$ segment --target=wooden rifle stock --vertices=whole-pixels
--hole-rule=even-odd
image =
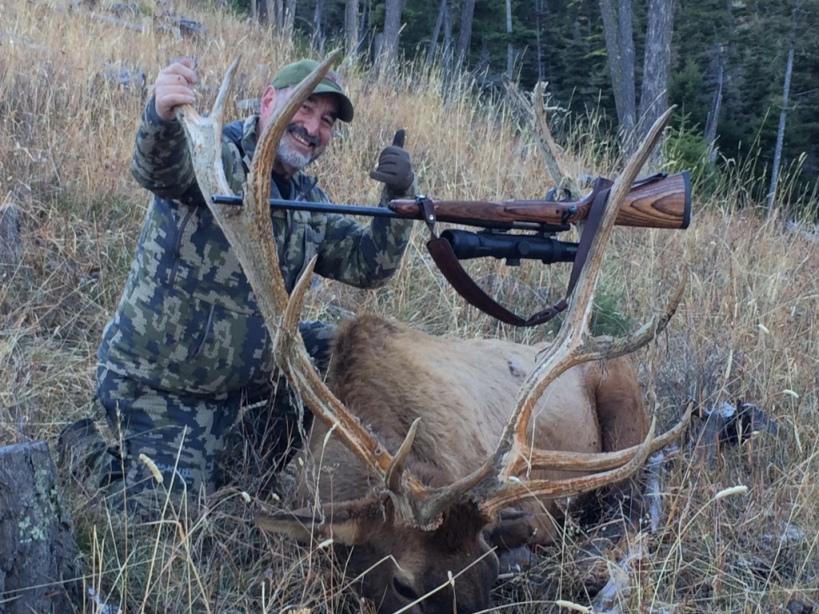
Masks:
[[[637,181],[626,196],[615,223],[624,226],[644,227],[670,229],[686,229],[690,223],[691,209],[690,178],[687,170],[669,175],[661,174]],[[581,221],[587,218],[592,201],[597,192],[593,190],[589,195],[577,202],[557,202],[541,200],[514,199],[501,201],[434,200],[435,215],[457,224],[458,219],[492,222],[519,222],[558,225]],[[391,200],[389,207],[398,214],[422,217],[418,200]]]

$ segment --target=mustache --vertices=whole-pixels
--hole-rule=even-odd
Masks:
[[[287,132],[292,133],[296,133],[303,140],[309,143],[313,147],[318,147],[320,141],[318,137],[309,135],[302,125],[293,123],[288,126]]]

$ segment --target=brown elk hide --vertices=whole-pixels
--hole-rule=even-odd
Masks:
[[[554,501],[526,501],[502,512],[499,518],[487,518],[476,503],[467,499],[446,510],[437,526],[424,530],[397,521],[382,477],[371,474],[322,422],[315,422],[305,454],[299,489],[304,509],[257,518],[260,527],[272,532],[284,532],[302,541],[332,537],[337,545],[356,547],[345,557],[347,577],[356,578],[359,593],[375,602],[379,612],[392,612],[425,595],[423,612],[450,612],[455,601],[459,612],[480,611],[490,604],[490,590],[499,572],[495,547],[502,550],[526,544],[547,543],[555,537]],[[421,420],[404,468],[428,486],[443,487],[472,472],[491,455],[514,406],[516,395],[540,348],[498,340],[438,338],[373,315],[363,315],[338,327],[328,381],[337,396],[392,455],[399,449],[416,417]],[[546,391],[533,414],[529,431],[530,443],[538,449],[590,452],[610,451],[641,442],[649,428],[631,360],[622,357],[605,363],[587,363],[565,371]],[[563,477],[540,471],[530,477]],[[455,575],[455,584],[449,584],[450,573]]]
[[[540,348],[500,340],[447,338],[432,336],[374,315],[364,315],[343,324],[336,335],[328,383],[337,395],[392,454],[397,451],[415,418],[422,418],[405,469],[430,486],[444,486],[476,469],[494,450],[503,427],[508,420],[518,391]],[[532,417],[534,446],[541,449],[586,452],[610,451],[639,443],[649,428],[630,358],[620,358],[606,362],[580,365],[566,372],[545,392]],[[322,503],[363,499],[382,485],[375,476],[369,475],[346,447],[327,435],[328,426],[317,422],[310,438],[310,452],[317,469],[314,476]],[[553,472],[532,477],[565,477]]]

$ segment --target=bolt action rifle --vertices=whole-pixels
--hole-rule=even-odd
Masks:
[[[515,199],[500,201],[433,200],[424,196],[390,201],[387,208],[287,200],[270,198],[271,207],[289,210],[402,219],[424,220],[432,234],[427,247],[438,267],[457,291],[472,305],[504,322],[518,326],[531,326],[545,322],[567,307],[566,299],[562,299],[540,312],[525,318],[516,315],[494,301],[469,276],[458,261],[481,257],[493,257],[505,260],[508,265],[519,265],[522,259],[535,259],[545,263],[574,262],[566,297],[570,295],[585,260],[586,254],[607,201],[612,181],[598,177],[589,194],[579,201],[557,200],[552,190],[541,200]],[[626,197],[614,224],[624,226],[670,229],[686,229],[690,223],[691,211],[690,177],[687,170],[673,174],[660,173],[636,180]],[[554,234],[571,229],[569,224],[584,221],[584,230],[579,243],[558,241]],[[437,235],[434,227],[437,221],[481,228],[478,232],[449,227]],[[242,205],[241,196],[213,195],[215,204]]]

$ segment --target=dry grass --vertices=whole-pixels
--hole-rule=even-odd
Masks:
[[[779,438],[763,435],[723,452],[715,466],[684,449],[668,466],[662,492],[665,516],[661,529],[645,539],[642,559],[626,573],[625,611],[708,612],[781,612],[792,597],[810,603],[819,599],[817,458],[819,370],[819,242],[737,211],[747,198],[740,174],[711,203],[695,198],[695,220],[687,232],[623,229],[616,231],[601,283],[605,309],[619,322],[636,322],[659,307],[685,265],[691,276],[684,303],[663,339],[637,357],[647,394],[657,399],[661,421],[670,422],[689,396],[707,405],[744,398],[762,407],[780,424]],[[149,84],[170,56],[197,55],[204,108],[236,49],[245,51],[236,99],[257,95],[274,66],[297,55],[296,50],[235,19],[213,12],[195,14],[208,25],[207,39],[183,41],[154,31],[136,32],[63,11],[65,4],[8,0],[0,5],[0,118],[0,194],[20,212],[21,261],[0,263],[0,443],[53,437],[61,426],[90,412],[96,345],[120,294],[147,199],[127,173],[133,131],[146,94],[140,87],[122,87],[104,79],[105,66],[143,70]],[[281,537],[261,535],[250,519],[263,503],[235,489],[219,493],[193,521],[183,509],[158,526],[109,516],[67,483],[65,496],[73,513],[87,587],[130,612],[198,612],[367,611],[346,584],[329,549],[301,549]],[[345,67],[359,119],[343,130],[316,170],[331,196],[339,202],[373,202],[378,188],[365,174],[396,128],[404,127],[423,190],[437,197],[536,197],[548,187],[536,152],[503,104],[482,104],[466,94],[468,83],[444,88],[437,74],[414,68],[380,81],[355,67]],[[420,227],[401,271],[386,289],[367,293],[323,281],[312,294],[310,310],[316,315],[365,309],[389,314],[432,332],[465,336],[501,336],[526,342],[544,337],[546,330],[518,331],[498,324],[465,305],[443,282],[426,257]],[[533,612],[558,611],[557,599],[589,603],[584,590],[590,570],[577,535],[541,555],[544,561],[529,573],[505,581],[497,588],[497,611]],[[527,263],[517,269],[486,261],[471,263],[469,269],[500,298],[522,312],[532,312],[564,286],[566,272]],[[592,129],[578,121],[569,149],[576,152],[572,171],[611,174],[617,163]],[[725,488],[745,484],[748,493],[719,497]]]

